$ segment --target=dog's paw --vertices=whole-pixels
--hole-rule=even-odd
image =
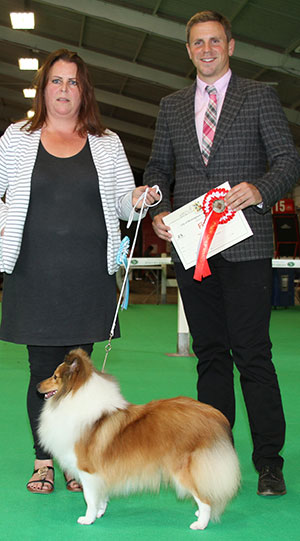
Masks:
[[[85,516],[81,516],[77,519],[77,523],[81,524],[82,525],[89,525],[93,523],[95,521]]]
[[[206,527],[208,523],[209,522],[197,520],[190,525],[190,529],[195,530],[204,530]]]
[[[99,508],[97,514],[97,518],[101,518],[104,514],[106,510],[108,502],[103,502]]]

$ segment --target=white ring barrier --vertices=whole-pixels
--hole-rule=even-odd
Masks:
[[[138,257],[131,260],[131,269],[136,268],[149,268],[149,267],[161,269],[162,273],[161,288],[161,297],[163,302],[166,302],[166,288],[168,285],[173,286],[178,285],[175,279],[167,280],[166,265],[172,264],[171,257]],[[177,324],[177,353],[166,353],[170,356],[191,356],[190,349],[190,336],[188,324],[185,315],[182,301],[180,293],[178,288],[178,301]],[[300,259],[280,258],[282,259],[272,259],[272,268],[282,268],[291,269],[300,268]]]

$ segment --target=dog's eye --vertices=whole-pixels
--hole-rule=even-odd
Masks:
[[[53,379],[56,380],[57,380],[57,377],[54,373]]]

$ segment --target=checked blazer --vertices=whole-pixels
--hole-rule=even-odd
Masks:
[[[263,204],[261,209],[256,206],[249,207],[243,211],[253,232],[253,236],[222,252],[223,257],[230,261],[242,261],[273,257],[273,240],[271,207],[292,188],[300,176],[300,156],[294,145],[287,121],[276,93],[273,88],[265,84],[241,78],[232,74],[218,122],[208,164],[204,164],[196,133],[194,105],[196,84],[178,91],[162,99],[156,127],[151,156],[145,171],[144,183],[150,185],[158,184],[163,194],[163,200],[152,212],[152,216],[164,211],[174,210],[226,181],[232,186],[244,181],[254,184],[262,194]],[[171,208],[170,195],[173,186],[173,208]],[[174,261],[179,260],[175,254]]]

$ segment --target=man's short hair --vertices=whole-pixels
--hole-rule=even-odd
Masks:
[[[197,13],[191,17],[186,26],[187,39],[187,43],[189,43],[190,33],[191,29],[195,24],[202,23],[210,21],[214,21],[218,22],[223,26],[228,42],[232,39],[231,24],[227,18],[221,14],[215,11],[205,10],[207,11],[202,11]]]

